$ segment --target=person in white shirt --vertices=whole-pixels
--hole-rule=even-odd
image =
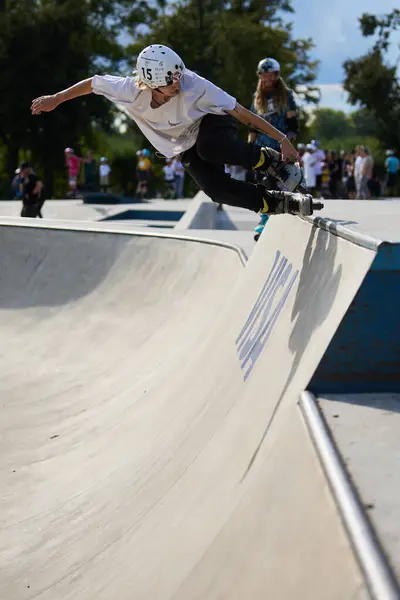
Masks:
[[[307,144],[305,153],[303,154],[302,158],[304,177],[308,191],[314,195],[316,187],[317,178],[316,171],[317,171],[316,166],[319,161],[317,153],[317,149],[311,144]]]
[[[354,162],[354,175],[356,190],[356,197],[359,198],[361,182],[361,171],[362,167],[363,159],[361,151],[361,146],[357,146],[356,149],[357,156]]]
[[[370,198],[369,182],[372,179],[374,162],[366,146],[360,146],[361,163],[359,185],[357,192],[357,199],[366,199]]]
[[[274,214],[282,212],[312,214],[312,203],[309,196],[268,190],[261,184],[254,184],[230,178],[224,171],[224,164],[240,165],[248,170],[253,169],[265,172],[271,167],[280,172],[288,189],[295,189],[293,182],[297,181],[298,167],[290,163],[283,163],[283,159],[298,160],[298,154],[286,136],[260,117],[240,105],[236,99],[209,81],[186,68],[181,58],[170,48],[157,44],[153,44],[140,51],[133,76],[124,77],[95,75],[53,95],[42,96],[32,101],[31,110],[33,115],[54,110],[60,103],[92,92],[105,96],[128,114],[136,123],[142,132],[159,152],[170,158],[180,155],[182,164],[203,191],[215,201],[246,208],[253,211]],[[262,148],[237,138],[237,121],[268,134],[279,142],[282,154],[269,148]]]
[[[163,168],[164,178],[167,188],[167,192],[166,196],[169,198],[174,198],[175,194],[175,171],[174,166],[172,160],[168,160],[166,165]]]
[[[175,175],[175,198],[179,199],[183,198],[183,188],[184,184],[185,172],[184,168],[180,160],[176,157],[173,162],[174,171]]]
[[[108,189],[109,185],[109,177],[111,170],[107,157],[101,157],[100,160],[99,172],[100,178],[100,188],[101,192],[106,193]]]
[[[320,146],[320,142],[315,139],[311,141],[311,144],[314,148],[314,160],[317,159],[315,162],[315,167],[316,182],[315,187],[318,194],[320,194],[322,185],[322,172],[323,164],[326,158],[325,152]]]

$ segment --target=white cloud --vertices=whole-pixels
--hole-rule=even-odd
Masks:
[[[342,84],[338,83],[333,83],[331,84],[318,84],[321,93],[321,97],[319,107],[324,108],[332,108],[336,110],[341,110],[345,112],[351,112],[357,108],[348,103],[348,94],[343,88]]]
[[[396,4],[391,0],[380,0],[379,4],[374,0],[337,0],[333,3],[319,0],[293,0],[292,3],[295,13],[288,16],[288,20],[293,22],[293,32],[296,37],[311,37],[314,43],[313,57],[321,62],[320,64],[317,81],[323,83],[333,83],[344,79],[343,65],[344,60],[357,58],[373,47],[374,37],[362,37],[358,18],[365,12],[381,15],[391,12]],[[391,46],[386,58],[390,63],[395,64],[399,54],[398,44],[400,40],[400,31],[391,35]]]
[[[314,85],[320,90],[320,100],[317,107],[322,108],[331,108],[335,110],[341,110],[345,112],[350,112],[356,110],[357,107],[353,106],[348,103],[348,95],[341,83],[327,83],[323,84],[318,84]],[[314,105],[307,105],[305,110],[312,112],[316,106]],[[298,97],[299,104],[304,105]],[[298,91],[301,91],[300,87]]]

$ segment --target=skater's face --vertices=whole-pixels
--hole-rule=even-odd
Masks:
[[[264,72],[259,74],[259,77],[261,81],[261,86],[265,89],[269,89],[275,87],[277,80],[279,75],[278,72]]]
[[[165,97],[170,98],[175,96],[179,94],[180,90],[180,81],[177,81],[170,85],[166,86],[162,86],[156,89]]]

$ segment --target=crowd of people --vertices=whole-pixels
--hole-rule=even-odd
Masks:
[[[111,168],[108,161],[108,158],[104,156],[100,158],[99,168],[97,171],[97,164],[92,151],[89,151],[85,157],[80,157],[75,154],[73,148],[67,147],[65,150],[65,162],[68,174],[68,184],[69,188],[67,193],[67,197],[72,198],[77,198],[78,188],[81,175],[81,165],[83,170],[83,178],[82,189],[87,193],[94,192],[99,189],[103,193],[107,193],[110,186],[110,178]]]
[[[197,184],[217,203],[244,207],[257,213],[266,221],[270,215],[282,211],[299,212],[300,204],[310,202],[309,197],[291,199],[292,205],[283,203],[280,185],[294,191],[301,180],[300,164],[304,172],[305,182],[313,195],[335,198],[339,196],[364,198],[382,195],[381,184],[374,175],[374,163],[367,147],[361,146],[350,154],[324,151],[316,140],[296,150],[294,145],[299,132],[298,110],[293,92],[283,80],[279,62],[271,57],[263,58],[257,65],[257,82],[250,110],[239,104],[235,98],[185,66],[183,60],[170,48],[160,45],[149,45],[139,54],[134,75],[124,78],[108,75],[96,75],[83,80],[56,94],[36,98],[31,105],[32,114],[53,111],[60,103],[91,93],[103,95],[115,103],[124,102],[126,110],[155,149],[167,159],[162,173],[168,193],[179,198],[185,170],[189,173]],[[72,197],[76,192],[81,162],[85,170],[85,186],[95,171],[92,157],[78,158],[70,147],[65,150],[69,181],[69,193]],[[153,174],[150,150],[139,151],[137,158],[137,194],[146,197]],[[389,192],[395,189],[398,170],[398,160],[393,151],[388,151],[386,186]],[[111,169],[105,156],[102,175],[100,171],[101,188],[107,191]],[[239,139],[237,132],[237,121],[250,127],[247,143]],[[179,102],[173,101],[178,96]]]
[[[183,190],[185,174],[184,167],[177,156],[173,159],[167,159],[165,165],[162,170],[164,185],[163,196],[167,199],[181,199],[183,196]],[[149,191],[154,174],[150,150],[146,149],[141,149],[137,153],[136,177],[137,181],[136,196],[141,199],[148,198]]]
[[[300,155],[300,163],[303,168],[304,176],[307,188],[313,195],[323,198],[334,198],[362,199],[379,198],[383,196],[391,197],[395,195],[400,163],[393,150],[386,150],[385,171],[385,178],[378,178],[374,166],[374,160],[368,148],[362,145],[358,146],[351,152],[342,151],[338,152],[321,149],[318,140],[313,140],[307,144],[298,144],[297,148]]]
[[[111,168],[107,157],[100,157],[99,168],[91,150],[84,157],[80,157],[75,154],[73,148],[67,147],[64,152],[68,181],[68,190],[65,194],[67,198],[76,198],[81,191],[87,193],[99,191],[105,193],[109,192]],[[30,163],[26,162],[17,168],[11,185],[14,199],[22,201],[21,216],[42,218],[41,209],[44,203],[43,185],[34,169]],[[164,184],[163,196],[170,199],[179,199],[183,197],[183,189],[185,174],[184,168],[178,157],[173,160],[168,160],[162,171],[162,176]],[[142,200],[149,197],[150,186],[154,176],[153,167],[150,150],[145,149],[137,151],[136,176],[137,184],[136,197]]]

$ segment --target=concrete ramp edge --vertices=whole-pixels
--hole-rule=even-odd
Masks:
[[[37,220],[21,219],[18,217],[0,218],[0,227],[20,227],[66,231],[82,231],[90,233],[103,233],[139,237],[172,239],[205,244],[217,246],[233,250],[238,254],[244,266],[248,260],[246,253],[240,246],[226,242],[209,238],[198,237],[191,235],[185,235],[184,230],[180,234],[159,232],[150,232],[141,230],[121,229],[111,225],[109,226],[103,224],[100,226],[83,221],[52,220],[48,219],[44,219],[39,222]]]
[[[400,596],[400,589],[387,561],[365,513],[347,474],[344,466],[317,405],[314,395],[307,391],[301,394],[299,404],[302,414],[316,450],[319,459],[326,476],[351,542],[358,561],[363,572],[370,592],[374,600],[398,600]]]
[[[189,208],[178,222],[174,229],[176,230],[199,229],[210,229],[212,230],[216,228],[217,204],[210,199],[204,192],[199,191],[192,201]]]

